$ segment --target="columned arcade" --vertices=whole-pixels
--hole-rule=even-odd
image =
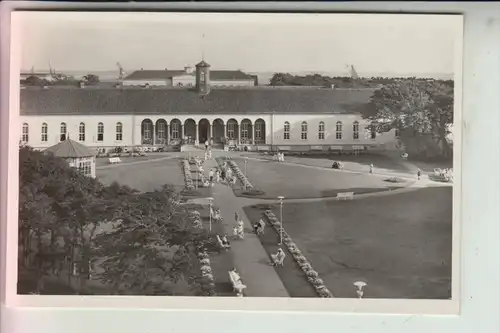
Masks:
[[[244,119],[239,122],[233,118],[226,121],[219,118],[211,119],[204,118],[198,119],[188,118],[183,122],[176,118],[169,121],[163,119],[159,119],[155,122],[148,118],[142,120],[141,125],[141,144],[146,145],[168,145],[177,144],[181,142],[185,144],[203,144],[206,140],[210,141],[214,144],[220,144],[225,142],[228,144],[266,144],[266,124],[264,120],[260,118],[252,122],[250,119]]]

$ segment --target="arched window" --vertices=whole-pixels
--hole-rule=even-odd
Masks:
[[[102,122],[100,122],[99,124],[98,122],[97,133],[97,141],[98,141],[102,142],[104,138],[104,126]]]
[[[123,127],[121,122],[118,122],[116,125],[116,141],[122,141],[123,139]]]
[[[336,121],[336,139],[341,140],[342,138],[342,122],[338,121],[337,123]]]
[[[41,132],[41,141],[43,142],[47,142],[48,140],[48,127],[47,123],[43,123],[42,125]]]
[[[249,123],[246,121],[241,123],[241,139],[246,140],[249,138]]]
[[[66,140],[67,132],[67,128],[66,123],[62,122],[64,123],[61,123],[60,128],[60,141],[64,141]]]
[[[325,138],[325,125],[323,121],[322,120],[319,124],[318,133],[318,139],[320,140],[324,140]]]
[[[82,121],[79,125],[79,141],[85,141],[85,125]]]
[[[22,128],[22,134],[21,141],[24,143],[28,143],[29,139],[29,127],[27,123],[23,123]]]
[[[284,125],[284,138],[285,140],[289,140],[290,138],[290,124],[289,122],[285,122]]]
[[[354,121],[353,126],[353,138],[354,140],[358,140],[359,138],[359,123],[358,121]]]
[[[303,140],[307,140],[307,135],[308,127],[307,122],[302,122],[301,125],[301,139]]]

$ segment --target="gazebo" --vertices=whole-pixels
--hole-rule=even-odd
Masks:
[[[46,149],[45,152],[51,153],[55,156],[65,159],[69,164],[70,167],[75,168],[81,172],[85,175],[94,178],[96,177],[96,164],[95,155],[89,148],[84,145],[72,140],[69,138],[57,144]]]

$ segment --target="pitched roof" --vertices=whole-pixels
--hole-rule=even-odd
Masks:
[[[89,115],[152,114],[211,114],[215,113],[224,114],[260,114],[279,113],[302,114],[341,113],[357,113],[358,107],[367,103],[374,91],[370,89],[351,90],[341,89],[307,88],[261,88],[257,87],[243,88],[215,88],[207,95],[203,97],[193,90],[175,88],[165,89],[154,89],[123,88],[119,89],[95,88],[56,87],[45,89],[30,87],[20,90],[20,107],[21,115]]]
[[[167,80],[177,76],[188,75],[195,75],[193,74],[189,74],[184,70],[139,70],[135,71],[125,78],[124,80]],[[210,70],[210,76],[211,80],[243,80],[247,79],[251,81],[252,77],[245,73],[240,70]]]
[[[132,73],[123,79],[126,80],[166,80],[176,76],[185,74],[185,70],[137,70]]]
[[[66,139],[66,140],[59,143],[46,149],[44,152],[49,152],[54,154],[55,156],[65,158],[70,158],[89,157],[94,155],[92,151],[84,145],[70,139]]]
[[[239,70],[213,70],[215,71],[210,71],[210,80],[216,81],[218,80],[222,81],[227,80],[253,80],[253,78],[249,75]]]

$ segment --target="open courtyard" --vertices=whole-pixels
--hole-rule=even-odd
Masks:
[[[381,156],[349,156],[344,158],[345,167],[341,170],[331,170],[331,162],[343,157],[286,157],[284,162],[278,162],[258,154],[215,151],[213,158],[202,162],[204,178],[208,179],[210,170],[220,169],[227,156],[254,188],[253,195],[241,178],[232,186],[221,180],[205,189],[195,166],[190,166],[190,177],[198,187],[195,195],[187,197],[189,206],[200,213],[204,228],[211,228],[214,237],[227,235],[230,241],[230,249],[211,252],[210,257],[216,294],[220,296],[234,296],[228,271],[236,267],[246,288],[244,292],[245,296],[290,297],[318,297],[318,289],[314,285],[319,279],[334,297],[348,298],[357,297],[353,282],[362,281],[367,284],[364,297],[377,298],[447,299],[451,295],[452,186],[430,181],[426,176],[417,181],[413,164]],[[166,184],[170,184],[180,191],[185,191],[186,184],[181,161],[191,155],[198,155],[202,161],[204,152],[164,154],[159,159],[125,160],[120,164],[98,166],[97,177],[106,184],[117,182],[145,192],[155,190]],[[278,246],[279,234],[263,213],[271,212],[280,220],[280,195],[285,197],[282,208],[284,231],[317,274],[316,282],[308,277],[285,244]],[[235,212],[244,223],[244,239],[234,239]],[[279,248],[283,249],[286,256],[282,267],[275,267],[269,264]],[[252,227],[261,217],[267,224],[264,234],[257,235]],[[220,211],[224,221],[216,222],[210,218],[209,206]],[[336,200],[336,195],[343,192],[353,192],[353,200]],[[369,172],[369,164],[374,164],[373,174]],[[388,179],[399,179],[395,183]]]

